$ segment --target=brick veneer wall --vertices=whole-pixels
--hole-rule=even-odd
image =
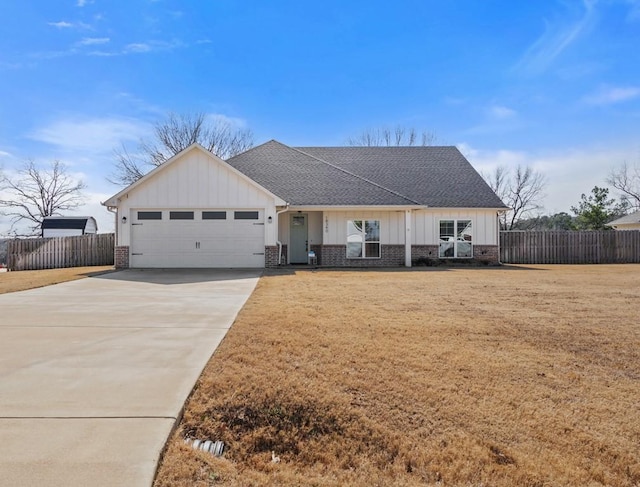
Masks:
[[[500,257],[499,254],[499,247],[496,245],[474,245],[473,248],[474,260],[484,263],[498,265]]]
[[[265,267],[270,268],[277,267],[278,263],[278,245],[274,246],[265,246]]]
[[[331,267],[381,267],[404,266],[404,245],[381,245],[381,258],[377,259],[348,259],[346,256],[346,245],[323,245],[321,249],[321,261],[319,258],[319,265]]]
[[[265,246],[265,268],[273,268],[278,266],[278,245],[274,246]],[[282,265],[286,265],[287,261],[287,246],[283,244],[282,249]]]
[[[124,269],[129,268],[129,246],[115,246],[115,269]]]
[[[439,249],[438,245],[412,245],[412,262],[414,263],[418,260],[422,261],[426,259],[430,260],[434,260],[438,259],[438,253]]]

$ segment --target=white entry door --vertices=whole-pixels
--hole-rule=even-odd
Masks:
[[[192,210],[175,209],[177,210],[132,210],[131,226],[130,265],[135,268],[257,268],[264,267],[264,211],[260,210],[228,209]]]

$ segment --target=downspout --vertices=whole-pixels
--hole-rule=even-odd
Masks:
[[[114,229],[115,233],[115,244],[117,247],[118,241],[118,222],[117,207],[107,206],[107,211],[108,211],[114,214],[114,219],[115,225]]]
[[[117,266],[116,255],[116,249],[118,245],[118,214],[117,207],[107,206],[107,211],[108,211],[114,214],[114,220],[115,224],[114,229],[115,236],[114,237],[114,267]]]
[[[276,232],[278,235],[279,228],[279,215],[283,213],[288,211],[289,207],[289,203],[286,203],[286,205],[284,209],[276,212],[276,223],[278,226],[277,230],[276,228]],[[278,265],[281,265],[282,257],[282,242],[278,240],[276,242],[278,246]]]

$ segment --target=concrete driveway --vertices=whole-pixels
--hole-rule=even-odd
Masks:
[[[256,285],[260,270],[127,270],[33,290],[0,295],[0,484],[15,486],[148,486],[152,483],[158,457],[188,395],[202,370]]]

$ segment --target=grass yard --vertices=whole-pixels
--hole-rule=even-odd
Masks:
[[[93,276],[108,272],[113,270],[113,266],[93,266],[89,267],[81,267],[27,271],[0,272],[0,294],[26,290],[46,286]]]
[[[640,265],[596,266],[511,266],[502,268],[401,270],[395,271],[330,271],[274,273],[263,278],[201,377],[158,471],[155,487],[224,485],[409,486],[419,485],[466,486],[640,486]],[[230,448],[221,459],[183,445],[184,436],[225,441]],[[271,462],[272,450],[281,462]]]

